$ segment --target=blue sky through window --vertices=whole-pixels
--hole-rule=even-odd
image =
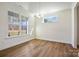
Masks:
[[[49,17],[45,17],[44,20],[45,23],[49,23],[50,21],[50,23],[55,22],[57,22],[58,19],[57,18],[59,17],[55,16],[47,16]]]

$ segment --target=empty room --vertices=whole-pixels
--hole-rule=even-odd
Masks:
[[[79,3],[77,2],[0,2],[0,57],[78,57],[79,55],[79,40],[77,39],[78,37],[77,28],[79,28],[77,25],[78,25],[78,19],[79,7]]]

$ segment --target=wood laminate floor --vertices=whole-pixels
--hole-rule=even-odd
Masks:
[[[16,46],[2,51],[0,51],[0,56],[3,57],[1,56],[10,57],[65,57],[78,56],[78,53],[79,49],[73,49],[71,45],[62,43],[48,41],[36,39],[34,39],[30,41]]]

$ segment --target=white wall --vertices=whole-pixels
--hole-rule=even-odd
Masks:
[[[72,38],[72,22],[71,13],[71,9],[68,9],[64,10],[57,12],[45,15],[46,16],[58,16],[58,21],[55,23],[42,23],[42,19],[37,19],[37,33],[36,31],[37,38],[46,40],[60,42],[67,43],[71,44]]]
[[[29,19],[28,22],[29,22],[28,27],[28,34],[26,35],[22,35],[14,37],[10,37],[9,39],[8,34],[8,11],[10,11],[20,14],[20,15],[29,16],[29,12],[30,11],[26,10],[20,6],[19,6],[14,3],[0,3],[0,50],[11,47],[16,45],[30,40],[34,38],[34,34],[33,32],[30,36],[31,27],[32,28],[34,24],[29,20],[33,20],[31,19]],[[30,26],[30,24],[31,24],[31,25]]]
[[[77,48],[77,2],[74,2],[72,5],[72,46],[75,48]]]

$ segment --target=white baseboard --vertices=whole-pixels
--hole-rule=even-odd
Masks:
[[[63,41],[53,39],[53,40],[52,39],[44,38],[38,38],[37,36],[37,39],[45,40],[50,41],[60,42],[61,43],[71,44],[71,43]]]

